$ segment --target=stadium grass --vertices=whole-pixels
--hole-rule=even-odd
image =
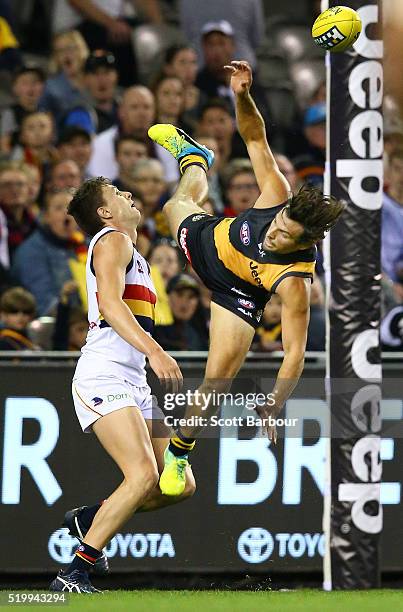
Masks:
[[[70,595],[67,605],[56,606],[44,605],[43,608],[50,610],[83,611],[112,612],[134,610],[152,612],[201,612],[207,610],[211,612],[333,612],[360,612],[383,611],[390,608],[395,612],[403,612],[403,591],[385,590],[325,593],[319,590],[303,590],[280,592],[270,591],[250,592],[230,591],[111,591],[96,595]],[[32,606],[17,605],[18,609],[32,610]]]

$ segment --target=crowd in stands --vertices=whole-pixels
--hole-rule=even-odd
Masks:
[[[323,187],[326,143],[326,111],[324,82],[319,82],[303,105],[295,105],[295,114],[287,127],[282,126],[271,103],[271,89],[259,78],[260,50],[265,43],[263,0],[184,0],[178,2],[177,42],[163,46],[146,79],[140,78],[143,56],[136,55],[133,34],[141,24],[152,24],[157,30],[164,25],[164,11],[175,2],[152,0],[53,0],[52,24],[53,32],[48,62],[27,60],[13,30],[13,3],[4,0],[0,5],[0,69],[8,72],[13,100],[0,108],[0,350],[32,349],[79,350],[85,341],[87,326],[86,317],[85,262],[89,240],[65,212],[74,192],[87,178],[101,175],[110,179],[119,189],[135,192],[143,213],[136,247],[149,262],[158,295],[155,338],[167,350],[208,350],[209,292],[186,264],[170,233],[162,208],[180,179],[176,160],[147,137],[147,129],[155,122],[172,123],[184,129],[215,152],[215,163],[208,173],[209,197],[202,208],[210,214],[234,217],[252,206],[260,193],[244,144],[236,128],[234,99],[224,66],[234,59],[248,59],[254,69],[253,96],[264,118],[277,163],[295,191],[305,182]],[[403,124],[396,119],[385,126],[385,188],[382,231],[383,311],[382,339],[384,349],[403,350]],[[320,255],[312,292],[307,350],[325,350],[325,319],[324,274]],[[258,351],[281,350],[281,304],[278,296],[273,296],[266,308],[251,349]],[[31,330],[51,321],[51,333],[39,347]]]

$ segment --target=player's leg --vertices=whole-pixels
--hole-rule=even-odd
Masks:
[[[190,498],[194,493],[196,489],[196,484],[191,467],[188,463],[185,469],[185,486],[184,490],[180,495],[174,496],[163,495],[159,486],[154,489],[137,512],[144,512],[153,510],[178,503]],[[170,435],[173,432],[163,425],[166,431],[162,432],[160,423],[156,426],[155,421],[147,418],[146,423],[148,427],[160,475],[164,467],[164,455]]]
[[[140,410],[135,407],[127,407],[116,410],[101,417],[93,425],[93,430],[102,445],[121,470],[124,480],[102,505],[96,513],[91,525],[76,553],[75,557],[66,571],[60,573],[50,586],[51,590],[67,590],[75,584],[80,592],[90,592],[93,588],[88,579],[88,572],[100,555],[103,548],[157,486],[159,474],[148,430]]]
[[[183,220],[195,213],[200,213],[200,206],[207,197],[208,193],[208,187],[206,173],[214,160],[214,153],[197,142],[183,131],[169,124],[158,124],[151,127],[148,132],[150,138],[168,150],[178,161],[182,177],[174,196],[164,205],[164,211],[168,218],[172,235],[177,238],[178,229]]]
[[[214,394],[228,392],[233,379],[237,374],[244,361],[254,336],[254,328],[248,323],[230,311],[212,301],[211,308],[210,337],[210,345],[204,380],[198,390],[200,398],[214,397]],[[187,463],[188,454],[193,448],[198,430],[190,426],[182,426],[175,437],[171,438],[170,443],[164,454],[165,465],[160,481],[160,488],[165,495],[177,495],[185,488],[184,467]],[[198,403],[194,401],[192,405],[187,407],[185,418],[193,415],[198,416],[206,416],[219,408],[217,406],[211,405],[206,408],[202,402]]]

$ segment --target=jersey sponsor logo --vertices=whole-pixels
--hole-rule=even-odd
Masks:
[[[255,308],[255,304],[251,301],[240,298],[238,298],[238,301],[240,305],[248,309],[253,309]]]
[[[250,261],[249,266],[251,270],[251,274],[255,282],[259,287],[263,287],[263,284],[258,272],[257,273],[258,265],[255,261]]]
[[[235,287],[232,287],[231,290],[232,291],[236,293],[245,297],[251,297],[250,295]]]
[[[247,247],[250,243],[250,230],[249,225],[247,221],[244,221],[241,226],[240,231],[240,238],[242,243]]]
[[[194,215],[191,220],[193,221],[191,222],[195,222],[198,221],[202,219],[207,215],[204,214],[197,214],[199,215]]]
[[[254,318],[253,317],[251,312],[244,309],[245,308],[239,308],[239,307],[236,309],[245,315],[250,318]]]
[[[103,399],[99,397],[95,396],[97,397],[92,398],[91,402],[92,401],[94,405],[94,407],[96,407],[103,403]]]
[[[137,269],[140,274],[144,274],[144,270],[140,261],[136,259]]]
[[[188,228],[184,227],[181,230],[179,240],[180,245],[185,255],[189,262],[191,262],[190,255],[187,245],[187,240]]]
[[[116,401],[118,400],[125,399],[129,400],[133,399],[131,395],[128,393],[120,393],[116,394],[108,394],[107,397],[107,401],[110,402]]]
[[[91,330],[97,327],[97,323],[95,322],[90,322],[89,325],[89,329]]]

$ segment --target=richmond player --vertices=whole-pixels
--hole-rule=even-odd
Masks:
[[[194,269],[212,293],[210,336],[210,346],[204,381],[199,389],[201,394],[228,390],[231,381],[237,374],[245,359],[265,305],[274,292],[280,296],[282,304],[281,324],[284,356],[274,389],[275,405],[261,410],[260,417],[276,416],[298,381],[303,369],[309,314],[310,286],[315,268],[316,244],[336,222],[344,208],[344,204],[306,186],[293,196],[286,178],[279,170],[267,141],[264,122],[249,92],[252,81],[252,72],[248,62],[233,62],[227,68],[231,73],[231,86],[235,95],[238,129],[247,146],[261,194],[253,207],[235,218],[219,218],[206,214],[200,207],[208,193],[206,173],[213,162],[213,153],[172,125],[158,124],[150,127],[149,136],[166,149],[178,160],[182,177],[176,192],[164,208],[173,235]],[[177,495],[185,488],[182,463],[194,446],[196,430],[183,426],[171,440],[165,452],[165,467],[160,480],[161,490],[167,495]],[[196,402],[186,410],[188,415],[202,413]],[[276,429],[268,427],[269,438],[276,440]]]

